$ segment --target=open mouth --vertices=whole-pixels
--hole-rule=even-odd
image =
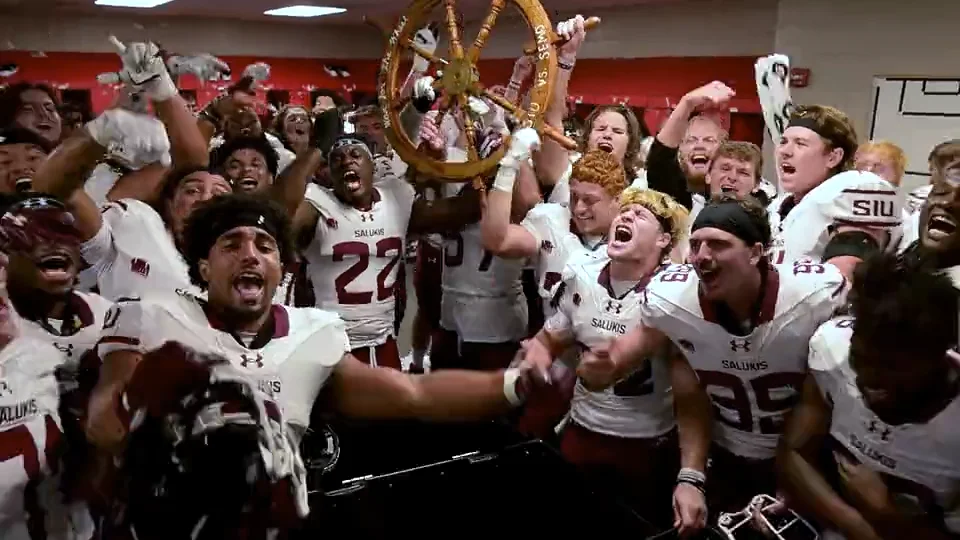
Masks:
[[[264,281],[262,276],[254,272],[243,272],[236,277],[233,284],[241,299],[245,303],[253,303],[257,301],[262,297],[263,291]]]
[[[709,157],[703,154],[692,154],[689,159],[691,165],[695,167],[706,167],[709,163]]]
[[[714,267],[697,266],[697,270],[701,283],[708,287],[709,287],[715,284],[720,274],[719,268]]]
[[[18,192],[24,192],[32,190],[32,178],[24,177],[25,178],[20,178],[15,181],[15,190]]]
[[[350,191],[358,191],[362,186],[359,173],[355,170],[349,169],[344,172],[342,177],[345,187]]]
[[[614,240],[619,243],[626,243],[631,240],[633,235],[633,231],[628,227],[624,225],[618,225],[614,231]]]
[[[305,136],[307,133],[306,128],[302,126],[298,126],[294,127],[294,133],[299,136]]]
[[[597,148],[600,150],[611,154],[614,150],[613,144],[609,141],[604,140],[597,143]]]
[[[927,227],[927,235],[932,239],[937,240],[941,240],[953,234],[957,229],[957,222],[951,217],[945,214],[937,213],[931,215],[928,220]]]
[[[796,168],[790,164],[786,163],[784,163],[780,165],[780,170],[782,174],[792,175],[796,172]]]
[[[51,281],[65,281],[73,279],[73,260],[68,254],[61,252],[54,252],[41,256],[36,262],[37,267],[41,272],[45,278]]]
[[[735,193],[736,189],[734,185],[728,184],[723,184],[720,189],[722,193]]]
[[[235,182],[235,186],[241,191],[248,192],[257,189],[259,182],[255,179],[251,177],[244,177]]]

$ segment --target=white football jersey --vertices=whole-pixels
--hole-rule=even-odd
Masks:
[[[401,179],[396,178],[377,184],[375,189],[378,197],[369,211],[361,211],[340,201],[331,190],[311,184],[307,192],[307,200],[320,214],[314,239],[303,254],[306,259],[318,307],[338,314],[345,321],[352,348],[376,346],[383,343],[394,335],[395,303],[394,291],[400,262],[404,254],[407,231],[415,195],[412,185]]]
[[[571,403],[570,418],[583,427],[595,432],[624,438],[652,438],[668,433],[675,425],[668,367],[662,358],[652,358],[642,368],[612,387],[600,392],[589,392],[578,380]],[[589,349],[605,344],[626,333],[640,322],[643,287],[638,287],[618,297],[610,286],[609,260],[584,258],[565,267],[561,296],[557,311],[544,326],[550,332],[563,333],[570,332],[581,349]]]
[[[444,244],[440,325],[447,330],[455,331],[462,341],[474,343],[500,343],[520,340],[527,335],[527,303],[522,291],[521,276],[525,264],[525,260],[509,260],[495,256],[483,248],[478,224],[471,224],[461,231],[446,236]]]
[[[573,260],[582,254],[590,254],[602,259],[606,260],[606,249],[602,246],[594,251],[584,246],[579,237],[570,231],[570,212],[567,207],[553,203],[540,203],[530,210],[521,224],[534,238],[538,247],[535,269],[539,294],[542,299],[545,316],[549,318],[555,311],[551,305],[554,290],[561,279],[563,271],[568,262]]]
[[[74,291],[68,298],[70,320],[49,320],[42,323],[20,317],[21,327],[26,336],[50,343],[62,353],[62,363],[71,368],[77,368],[82,357],[95,347],[100,338],[105,318],[113,303],[96,294]]]
[[[103,210],[101,228],[95,236],[81,245],[81,255],[97,274],[99,291],[104,298],[113,301],[123,298],[137,298],[155,292],[163,294],[181,289],[200,294],[200,290],[190,282],[187,265],[160,215],[149,204],[133,199],[125,199],[107,205]]]
[[[775,264],[789,264],[795,262],[819,262],[831,237],[831,227],[838,225],[852,225],[887,229],[898,238],[902,215],[902,203],[894,187],[880,177],[870,172],[846,171],[828,179],[808,193],[783,216],[780,208],[785,204],[792,204],[792,195],[782,193],[768,207],[772,239],[768,253],[770,260]]]
[[[58,413],[59,399],[55,371],[62,356],[46,342],[26,336],[12,341],[0,353],[0,536],[5,540],[32,540],[37,527],[43,530],[43,538],[69,540],[92,538],[94,531],[93,522],[83,505],[65,505],[59,487],[57,458],[64,445],[62,427]]]
[[[900,508],[909,513],[925,513],[936,519],[942,515],[945,528],[955,534],[960,533],[960,432],[956,428],[960,418],[960,399],[956,399],[926,424],[888,425],[878,418],[866,405],[856,384],[856,376],[848,361],[853,317],[840,317],[825,323],[810,340],[809,367],[824,397],[832,406],[830,435],[860,462],[882,476]]]
[[[658,274],[647,287],[643,315],[643,323],[659,330],[682,350],[711,398],[715,409],[714,440],[723,448],[739,456],[755,459],[772,458],[783,427],[784,416],[796,402],[805,376],[809,340],[820,324],[830,319],[836,310],[844,305],[847,288],[845,279],[834,266],[827,264],[797,264],[771,268],[768,275],[757,326],[747,335],[734,335],[719,324],[715,305],[700,296],[698,276],[691,265],[674,265]]]
[[[176,342],[202,353],[222,356],[253,379],[263,393],[278,404],[286,421],[302,427],[308,425],[311,408],[320,390],[350,346],[343,323],[335,314],[312,308],[295,308],[273,305],[272,334],[253,337],[248,346],[232,334],[216,328],[217,322],[208,316],[204,299],[182,292],[174,295],[158,295],[143,301],[119,302],[108,315],[98,351],[101,358],[116,350],[131,350],[143,353],[160,348],[166,342]]]

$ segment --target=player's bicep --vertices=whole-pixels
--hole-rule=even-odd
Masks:
[[[800,400],[788,416],[783,437],[781,441],[782,448],[789,451],[796,451],[808,456],[815,455],[820,447],[820,443],[829,430],[831,414],[831,408],[824,398],[814,376],[808,372],[801,393]]]
[[[327,391],[324,397],[328,404],[339,414],[352,418],[408,418],[415,415],[414,406],[416,402],[417,386],[411,377],[398,370],[382,367],[376,368],[366,365],[347,352],[337,365],[329,381]]]

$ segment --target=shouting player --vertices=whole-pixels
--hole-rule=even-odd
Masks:
[[[105,364],[91,403],[88,430],[91,440],[109,449],[121,441],[126,431],[116,415],[118,400],[142,355],[171,341],[204,353],[223,355],[258,383],[260,389],[280,405],[286,421],[302,429],[307,426],[311,409],[322,389],[331,409],[347,416],[381,418],[467,419],[495,415],[520,402],[516,389],[521,373],[515,369],[493,373],[446,372],[434,375],[410,376],[393,369],[373,369],[352,356],[346,324],[334,314],[314,308],[289,308],[269,303],[281,276],[282,263],[294,255],[289,221],[278,207],[254,196],[238,194],[216,198],[193,213],[187,227],[187,257],[192,278],[207,291],[207,301],[183,292],[151,301],[119,303],[109,320],[99,349]]]
[[[608,347],[594,348],[583,360],[578,369],[586,387],[604,389],[640,367],[670,339],[684,354],[692,370],[672,372],[693,380],[673,380],[674,387],[701,387],[715,411],[703,410],[704,399],[695,392],[676,393],[677,408],[699,409],[699,413],[678,417],[683,473],[674,496],[681,528],[696,527],[704,518],[702,489],[706,480],[706,459],[711,458],[709,486],[711,507],[718,511],[740,511],[757,493],[774,493],[774,457],[784,418],[797,399],[806,369],[808,341],[820,324],[828,320],[845,301],[846,279],[830,264],[799,264],[777,268],[764,256],[771,237],[765,210],[753,199],[738,200],[726,194],[707,205],[695,219],[690,239],[690,264],[670,267],[658,274],[647,287],[642,312],[642,323]]]
[[[533,340],[527,342],[526,357],[541,356],[541,363],[547,364],[558,358],[570,347],[597,347],[625,333],[639,322],[645,287],[663,266],[665,257],[681,238],[686,225],[687,211],[670,197],[655,191],[629,188],[619,198],[621,210],[610,226],[607,258],[581,258],[568,264],[556,295],[557,311]],[[659,495],[673,487],[678,467],[678,456],[668,368],[663,359],[654,359],[608,390],[592,392],[577,383],[571,404],[570,419],[562,434],[561,450],[565,458],[626,499],[647,518],[659,524],[669,526],[671,514],[668,500]]]
[[[849,276],[858,261],[875,251],[884,249],[889,242],[897,241],[902,217],[902,205],[893,186],[871,172],[851,171],[857,147],[857,136],[848,117],[832,107],[813,105],[798,107],[792,114],[777,147],[778,174],[784,194],[776,199],[769,208],[773,238],[769,255],[773,263],[816,262],[830,260]]]
[[[858,266],[851,291],[851,316],[839,317],[823,325],[810,341],[809,375],[799,404],[794,410],[782,439],[778,462],[781,484],[789,496],[823,525],[849,539],[910,538],[937,539],[955,538],[960,531],[960,437],[955,428],[960,412],[960,371],[944,352],[957,344],[959,293],[947,275],[936,273],[916,261],[880,254]],[[833,460],[822,458],[823,445],[833,450]]]
[[[479,199],[475,196],[456,197],[434,201],[416,200],[414,186],[395,175],[375,182],[375,165],[373,155],[366,140],[356,135],[343,135],[334,142],[328,160],[334,189],[322,188],[313,184],[308,187],[306,199],[296,217],[296,237],[306,259],[318,307],[337,313],[345,322],[354,355],[368,363],[401,369],[399,353],[394,337],[395,301],[394,289],[397,285],[398,266],[404,253],[407,234],[452,230],[479,218]]]

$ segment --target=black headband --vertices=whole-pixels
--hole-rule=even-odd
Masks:
[[[223,234],[235,228],[247,226],[262,229],[275,239],[280,246],[284,243],[280,237],[281,225],[275,218],[265,213],[250,209],[243,209],[236,213],[225,213],[212,223],[210,227],[202,237],[195,240],[198,253],[202,258],[206,258],[210,249]]]
[[[691,233],[703,228],[713,228],[725,231],[739,238],[750,246],[757,243],[765,244],[766,240],[759,229],[752,221],[747,213],[737,201],[725,201],[706,205],[698,214],[691,228]]]
[[[800,127],[808,129],[816,133],[825,139],[832,140],[828,135],[824,133],[819,125],[812,117],[804,116],[799,116],[791,119],[788,124],[787,129],[791,127]]]

